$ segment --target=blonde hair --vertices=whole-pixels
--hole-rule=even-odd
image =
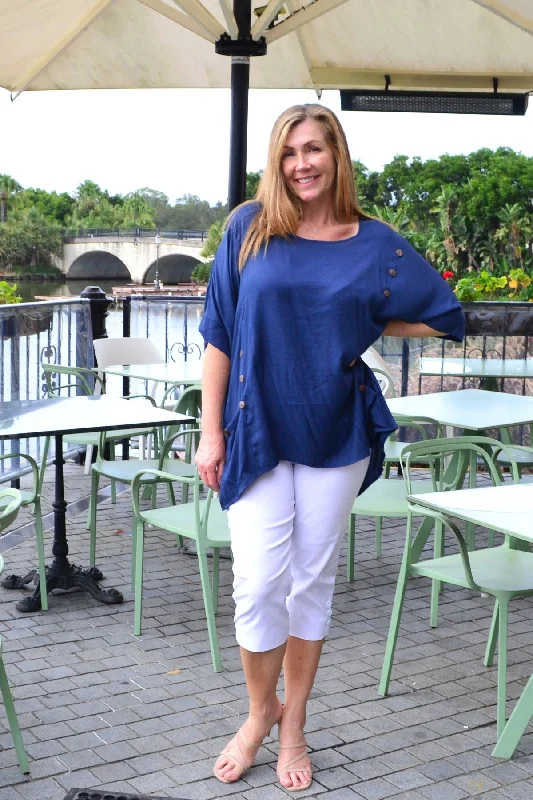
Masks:
[[[295,234],[303,215],[303,204],[288,188],[282,174],[281,165],[286,140],[294,127],[307,120],[314,120],[322,125],[326,141],[332,150],[336,168],[333,202],[334,217],[340,223],[350,223],[359,218],[369,218],[362,210],[357,199],[353,167],[345,135],[338,118],[331,110],[317,103],[291,106],[279,116],[274,125],[270,139],[266,167],[260,181],[255,199],[240,206],[259,201],[260,207],[252,221],[244,238],[239,255],[239,269],[242,270],[249,257],[257,255],[262,246],[266,247],[273,236],[288,237]]]

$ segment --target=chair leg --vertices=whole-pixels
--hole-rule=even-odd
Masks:
[[[34,504],[36,539],[38,561],[41,609],[44,611],[48,610],[48,602],[46,582],[46,570],[44,548],[44,541],[40,498],[38,495]]]
[[[88,445],[86,449],[85,461],[84,468],[84,474],[88,475],[90,471],[92,463],[93,449],[93,445]]]
[[[111,479],[110,486],[111,484],[111,503],[116,504],[117,495],[116,488],[116,480]],[[115,442],[111,441],[109,446],[110,450],[109,457],[110,455],[110,461],[115,461]]]
[[[134,585],[134,635],[141,635],[142,621],[143,582],[144,535],[144,522],[138,521],[135,525],[135,574],[133,583]]]
[[[90,519],[90,547],[89,562],[91,567],[95,566],[96,540],[96,516],[97,498],[99,483],[99,473],[93,469],[91,479],[91,489],[89,513]]]
[[[6,674],[0,650],[0,688],[5,708],[8,721],[14,742],[17,755],[21,771],[25,774],[30,772],[29,764],[23,741],[21,732]]]
[[[352,512],[350,516],[348,536],[347,570],[347,582],[354,583],[354,555],[355,545],[356,523],[356,515]]]
[[[388,692],[390,677],[392,669],[399,630],[407,582],[407,556],[405,553],[398,579],[391,616],[391,619],[385,652],[378,694],[384,697]]]
[[[212,593],[214,615],[218,615],[218,602],[219,580],[219,554],[220,556],[219,548],[213,548],[213,559],[212,582]]]
[[[437,580],[433,580],[431,590],[430,623],[430,627],[436,628],[438,624],[438,614],[439,594],[442,589],[442,582]],[[434,543],[434,557],[439,558],[444,556],[444,533],[442,523],[437,521],[435,524]]]
[[[484,666],[489,667],[493,666],[494,655],[498,639],[499,611],[499,604],[497,599],[494,606],[490,629],[484,659]]]
[[[36,492],[39,496],[42,494],[42,487],[44,480],[44,476],[46,468],[46,464],[50,445],[50,437],[46,437],[44,443],[43,449],[39,466],[38,477],[38,484]]]
[[[380,557],[382,553],[382,517],[375,517],[375,543],[376,553],[377,557]]]
[[[214,612],[212,597],[212,591],[210,581],[206,553],[198,554],[198,560],[207,625],[213,668],[215,672],[221,672],[222,670]]]
[[[497,704],[497,737],[501,736],[505,727],[506,719],[506,688],[507,666],[507,635],[508,613],[508,598],[499,599],[498,651],[498,681]]]

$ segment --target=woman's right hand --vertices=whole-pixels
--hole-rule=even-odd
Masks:
[[[196,453],[195,462],[201,479],[205,486],[217,492],[220,490],[220,484],[224,468],[226,449],[225,439],[222,431],[212,434],[203,433]]]

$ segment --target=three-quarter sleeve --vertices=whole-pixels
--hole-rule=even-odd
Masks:
[[[231,359],[231,354],[236,311],[239,293],[240,276],[238,266],[239,253],[244,234],[253,215],[249,205],[237,211],[231,219],[215,257],[207,290],[204,313],[199,330],[204,339],[205,345],[210,344],[223,352]]]
[[[444,334],[443,338],[459,342],[465,337],[465,320],[462,308],[454,293],[439,273],[402,237],[392,231],[384,247],[381,268],[381,284],[382,298],[378,317],[378,321],[383,325],[392,320],[423,323]]]

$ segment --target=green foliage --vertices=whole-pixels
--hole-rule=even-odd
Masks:
[[[191,280],[195,283],[201,285],[206,285],[208,282],[210,277],[212,265],[212,261],[205,263],[198,263],[193,270],[191,274]]]
[[[359,161],[353,161],[358,197],[364,210],[394,227],[441,273],[452,272],[458,295],[464,299],[489,298],[533,299],[533,283],[527,281],[533,274],[533,159],[507,148],[494,151],[484,148],[466,155],[447,155],[425,161],[399,154],[379,172],[369,170]],[[7,194],[7,223],[0,225],[0,266],[5,269],[50,267],[59,251],[58,228],[144,228],[209,229],[204,258],[212,260],[221,237],[227,210],[222,202],[211,205],[194,194],[182,194],[173,205],[163,192],[145,186],[125,196],[109,194],[92,181],[83,181],[73,196],[31,188],[25,189],[12,176],[0,175],[0,191]],[[249,200],[255,196],[263,172],[247,173],[246,196]],[[200,265],[197,274],[206,280],[207,268]]]
[[[4,280],[0,280],[0,305],[9,304],[16,304],[21,302],[22,298],[16,294],[17,286],[16,284],[10,284]]]
[[[255,172],[247,173],[246,178],[246,187],[245,200],[251,200],[255,198],[261,177],[262,177],[263,171],[262,170]]]
[[[509,274],[497,276],[490,273],[486,270],[482,270],[479,274],[463,278],[458,281],[454,291],[460,301],[491,300],[533,300],[533,275],[526,273],[522,268],[510,270]]]
[[[458,294],[463,299],[483,299],[507,297],[505,287],[513,289],[508,282],[504,285],[490,284],[482,273],[497,277],[509,276],[512,270],[520,269],[529,275],[533,269],[533,159],[504,147],[492,152],[485,148],[468,155],[445,156],[424,162],[420,159],[398,155],[379,173],[370,173],[362,164],[355,162],[356,184],[363,208],[394,227],[441,272],[450,271],[459,279]],[[509,296],[518,299],[529,299],[533,291],[529,284],[512,291]]]
[[[214,223],[209,227],[206,241],[204,247],[201,252],[202,256],[208,260],[204,263],[198,264],[194,269],[191,276],[192,280],[196,283],[203,285],[208,283],[215,255],[222,240],[225,228],[225,220],[221,220]]]
[[[131,193],[123,197],[119,196],[111,196],[92,181],[85,181],[77,187],[71,213],[66,222],[68,227],[75,229],[98,228],[109,228],[156,227],[153,209],[145,198],[136,193]]]
[[[61,257],[63,244],[60,225],[46,218],[41,212],[34,208],[28,209],[19,209],[8,217],[8,221],[0,226],[0,268],[12,273],[23,272],[28,268],[36,272],[47,272],[54,264],[54,260]]]
[[[214,223],[209,227],[205,244],[201,252],[202,256],[207,259],[214,259],[219,246],[222,240],[225,228],[225,219]]]

